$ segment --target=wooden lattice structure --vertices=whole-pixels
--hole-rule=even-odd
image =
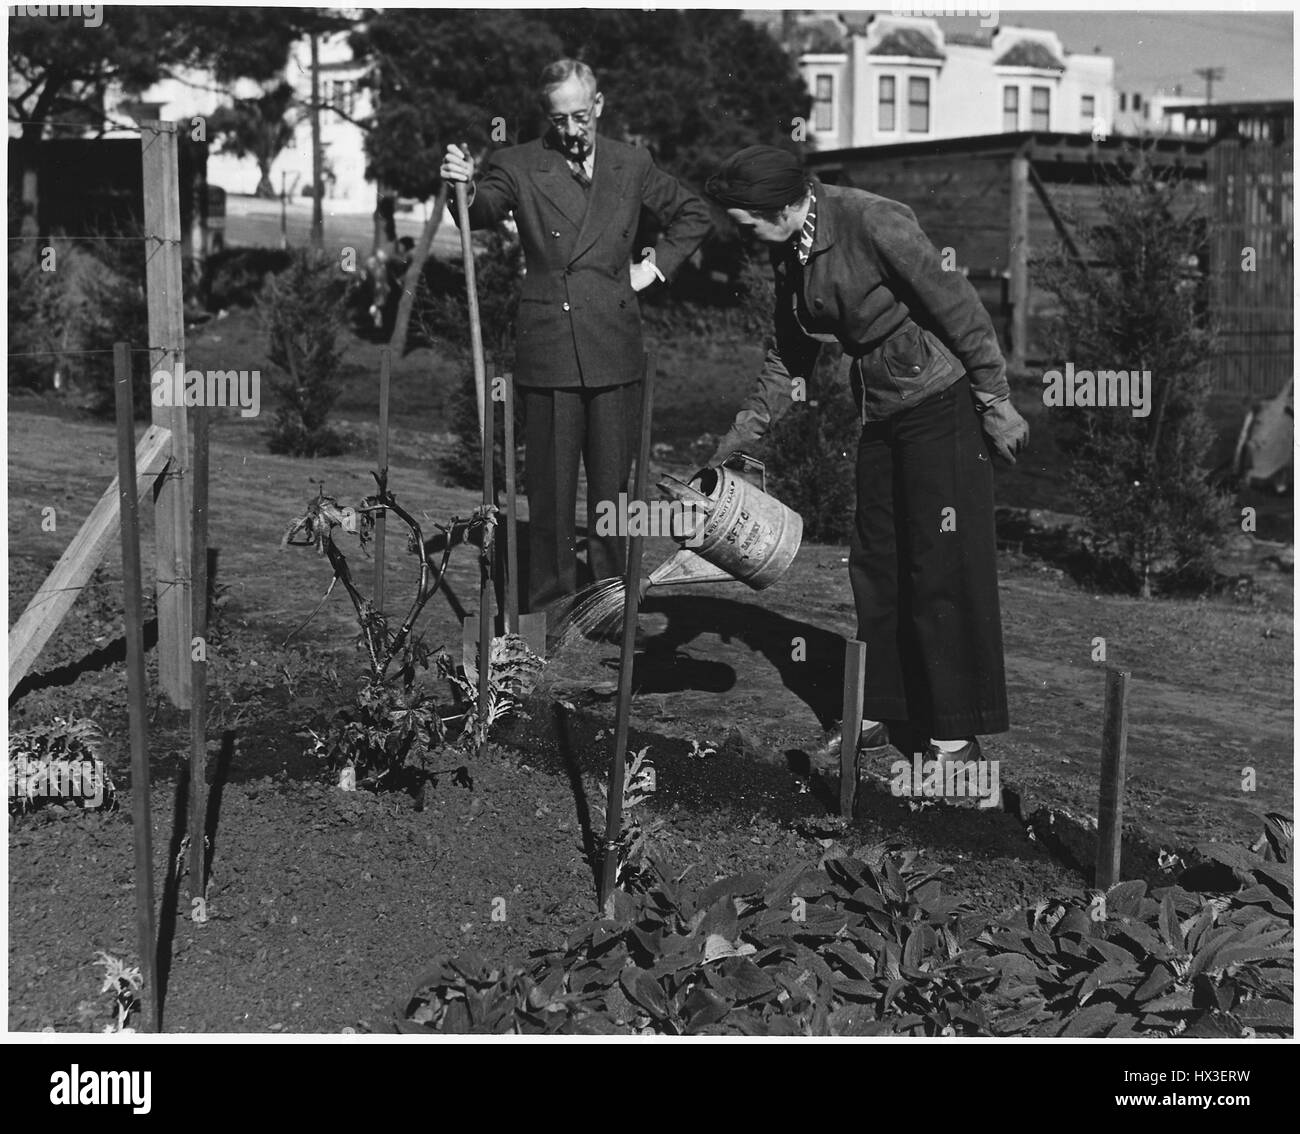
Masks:
[[[1293,296],[1294,280],[1292,103],[1275,104],[1285,108],[1262,122],[1239,105],[1201,108],[1217,123],[1218,134],[1208,153],[1212,216],[1211,243],[1211,307],[1220,325],[1223,346],[1215,361],[1215,387],[1218,392],[1260,397],[1276,395],[1293,376]]]
[[[1110,137],[1102,141],[1083,134],[1008,133],[967,138],[845,149],[810,155],[808,167],[824,181],[866,189],[909,205],[936,246],[954,249],[958,267],[967,274],[993,317],[1005,354],[1015,370],[1048,364],[1045,329],[1053,311],[1053,299],[1034,287],[1029,262],[1060,243],[1086,259],[1088,228],[1101,220],[1100,187],[1120,175],[1138,139]],[[1166,136],[1140,139],[1154,163],[1206,187],[1208,212],[1209,305],[1223,332],[1222,349],[1213,361],[1215,390],[1223,393],[1274,394],[1291,375],[1293,331],[1291,295],[1293,284],[1291,103],[1273,106],[1267,129],[1256,129],[1242,107],[1205,107],[1207,116],[1218,123],[1217,135],[1186,138]],[[1241,271],[1245,248],[1255,249],[1255,271]]]

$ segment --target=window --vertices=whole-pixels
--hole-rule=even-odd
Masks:
[[[896,120],[896,79],[891,76],[881,76],[879,82],[878,132],[892,132],[897,129]]]
[[[814,104],[814,131],[827,132],[834,129],[833,99],[834,93],[834,76],[826,74],[818,74],[815,79]]]
[[[1003,90],[1003,130],[1007,132],[1015,132],[1019,130],[1019,88],[1015,86],[1005,86]]]
[[[928,133],[930,129],[930,79],[913,77],[908,80],[908,133]]]
[[[1037,131],[1046,131],[1050,129],[1050,88],[1036,86],[1031,88],[1031,129]]]
[[[1119,111],[1124,113],[1127,109],[1127,97],[1126,93],[1122,92],[1118,95],[1119,101]]]
[[[322,106],[332,109],[345,115],[351,116],[355,112],[356,96],[356,83],[348,80],[325,80],[322,84],[321,94],[322,98]]]
[[[1081,97],[1081,104],[1080,115],[1083,130],[1088,131],[1092,129],[1095,116],[1095,96],[1091,95],[1085,95]]]
[[[1142,109],[1142,97],[1140,92],[1134,92],[1132,98],[1132,108],[1134,112]]]

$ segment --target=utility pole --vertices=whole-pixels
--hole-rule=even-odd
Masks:
[[[313,205],[310,242],[313,249],[323,249],[322,176],[322,150],[320,120],[319,71],[319,39],[317,33],[312,32],[310,36],[311,86],[311,113],[312,175],[313,180],[312,195]]]
[[[1213,98],[1213,88],[1214,82],[1224,77],[1224,68],[1220,67],[1195,68],[1194,73],[1206,81],[1206,105],[1212,104]]]

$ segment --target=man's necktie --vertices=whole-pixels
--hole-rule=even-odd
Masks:
[[[591,180],[587,175],[583,166],[581,163],[571,163],[570,166],[573,178],[585,192],[591,187]]]

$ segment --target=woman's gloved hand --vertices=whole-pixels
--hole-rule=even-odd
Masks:
[[[994,454],[1009,465],[1014,465],[1018,454],[1027,446],[1029,434],[1028,424],[1008,398],[993,402],[985,402],[977,397],[975,406],[980,413],[982,427]]]

